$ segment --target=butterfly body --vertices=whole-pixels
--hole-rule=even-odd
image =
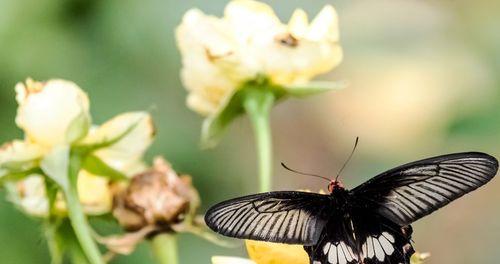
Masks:
[[[498,161],[493,157],[483,153],[469,152],[444,155],[403,165],[378,175],[361,185],[351,190],[346,190],[338,180],[331,181],[328,187],[330,194],[325,194],[291,191],[268,192],[236,198],[218,204],[209,209],[204,220],[210,228],[221,234],[232,237],[290,244],[303,244],[312,264],[408,264],[414,251],[411,242],[412,229],[410,224],[469,192],[485,184],[494,177],[498,169]]]

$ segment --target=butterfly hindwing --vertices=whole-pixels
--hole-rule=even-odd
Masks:
[[[357,216],[353,217],[354,225],[356,229],[356,233],[357,243],[361,261],[360,263],[373,264],[410,263],[410,258],[414,251],[411,242],[411,235],[412,231],[411,226],[402,227],[381,216],[370,214],[363,212]]]
[[[429,214],[461,196],[478,188],[486,183],[494,177],[498,169],[498,162],[495,158],[483,153],[470,152],[445,155],[410,163],[385,172],[350,191],[354,201],[360,207],[373,210],[401,226],[408,225],[424,216]]]
[[[342,215],[332,212],[332,216],[323,231],[317,244],[312,246],[306,246],[304,247],[310,258],[310,263],[315,264],[359,264],[360,256],[353,231],[350,223],[350,219],[346,218]]]
[[[316,243],[327,220],[327,212],[331,210],[329,196],[314,193],[287,191],[281,192],[272,192],[240,197],[220,203],[210,208],[205,217],[206,224],[215,231],[223,235],[238,238],[258,240],[272,242],[309,245]]]

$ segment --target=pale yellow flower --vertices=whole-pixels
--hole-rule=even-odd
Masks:
[[[309,258],[307,254],[302,245],[292,245],[276,243],[265,242],[249,240],[246,240],[246,246],[249,257],[258,264],[309,264]]]
[[[146,168],[142,161],[142,157],[153,141],[155,133],[155,128],[151,116],[145,112],[129,112],[117,116],[98,127],[96,126],[92,128],[86,138],[82,139],[82,144],[97,144],[111,140],[120,137],[115,143],[105,148],[98,150],[95,154],[105,162],[116,170],[121,171],[130,176]]]
[[[86,129],[90,125],[89,102],[87,95],[74,83],[69,81],[54,79],[43,83],[27,79],[26,84],[18,83],[15,88],[16,92],[16,98],[19,105],[17,110],[16,123],[25,133],[28,139],[42,146],[49,147],[60,144],[70,143],[82,137],[87,133]],[[79,116],[79,129],[68,133]]]
[[[38,82],[28,79],[25,84],[20,83],[16,85],[16,98],[19,104],[17,113],[16,122],[25,133],[25,140],[16,140],[3,145],[0,149],[0,176],[10,182],[12,200],[30,215],[45,217],[49,215],[49,205],[43,173],[48,174],[42,164],[46,157],[62,146],[73,146],[83,148],[92,148],[98,146],[97,150],[89,154],[95,156],[94,161],[101,164],[93,164],[92,173],[85,169],[85,162],[79,173],[77,185],[80,200],[86,214],[96,215],[110,212],[112,205],[111,180],[105,175],[95,175],[114,170],[125,175],[132,175],[144,169],[143,155],[152,142],[155,132],[151,116],[145,112],[132,112],[119,115],[100,126],[90,127],[89,102],[86,94],[74,83],[63,80],[50,80],[46,82]],[[67,210],[62,191],[56,195],[55,212],[61,214],[66,214]]]
[[[38,145],[28,142],[20,140],[16,140],[7,143],[0,147],[0,177],[1,177],[9,173],[9,170],[24,170],[36,165],[37,161],[43,156],[46,150],[42,147]]]
[[[339,43],[337,14],[332,6],[326,6],[310,24],[303,10],[295,11],[288,25],[281,22],[269,5],[251,0],[233,0],[227,6],[222,18],[206,15],[201,10],[193,9],[186,13],[176,32],[178,45],[182,55],[183,65],[181,72],[182,81],[189,92],[187,103],[190,108],[203,115],[209,116],[215,114],[226,105],[230,98],[243,83],[259,77],[264,77],[270,80],[273,84],[285,86],[305,83],[317,75],[327,72],[340,63],[343,55]]]
[[[110,182],[107,178],[96,176],[82,170],[79,174],[77,185],[79,198],[86,214],[93,215],[100,215],[110,212],[112,205],[112,194],[109,186]],[[44,178],[40,175],[34,174],[15,183],[15,192],[10,194],[15,196],[13,202],[20,206],[23,211],[30,215],[38,217],[47,217],[49,214],[49,205]],[[55,204],[55,212],[62,215],[67,214],[67,208],[62,193],[58,193]]]

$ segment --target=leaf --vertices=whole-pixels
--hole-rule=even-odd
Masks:
[[[42,159],[41,164],[41,168],[45,174],[58,184],[63,190],[69,190],[69,184],[68,171],[70,159],[70,150],[68,145],[60,145],[62,146],[57,146]]]
[[[248,97],[253,97],[266,98],[270,94],[277,100],[285,95],[285,92],[283,88],[279,86],[274,86],[262,81],[258,83],[249,82],[245,85],[229,98],[220,112],[208,118],[203,122],[202,129],[201,144],[203,148],[211,148],[217,145],[228,126],[236,118],[245,113],[244,102]]]
[[[212,148],[217,144],[230,123],[239,116],[244,113],[242,102],[243,92],[240,90],[233,95],[219,113],[205,119],[202,126],[201,139],[201,144],[203,148]]]
[[[310,82],[303,85],[293,85],[284,87],[286,95],[294,97],[298,97],[300,98],[318,94],[330,91],[342,89],[347,87],[348,83],[345,81],[334,82],[320,81],[313,81],[315,82]]]
[[[82,110],[79,115],[74,118],[70,123],[66,131],[65,136],[65,142],[70,143],[76,142],[77,141],[81,139],[86,136],[91,126],[91,122],[89,114],[86,111]]]
[[[126,175],[123,173],[113,168],[107,164],[101,159],[95,155],[88,155],[84,160],[82,167],[84,169],[88,172],[93,174],[97,176],[100,176],[108,178],[112,180],[124,180],[128,179]]]

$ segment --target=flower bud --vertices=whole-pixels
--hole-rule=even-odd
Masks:
[[[19,83],[15,86],[16,94],[16,98],[19,105],[17,110],[16,123],[25,133],[30,140],[43,146],[49,147],[60,144],[71,143],[81,138],[86,135],[90,124],[89,105],[89,101],[87,96],[77,85],[72,82],[56,79],[45,82],[38,82],[28,79],[25,84]]]

